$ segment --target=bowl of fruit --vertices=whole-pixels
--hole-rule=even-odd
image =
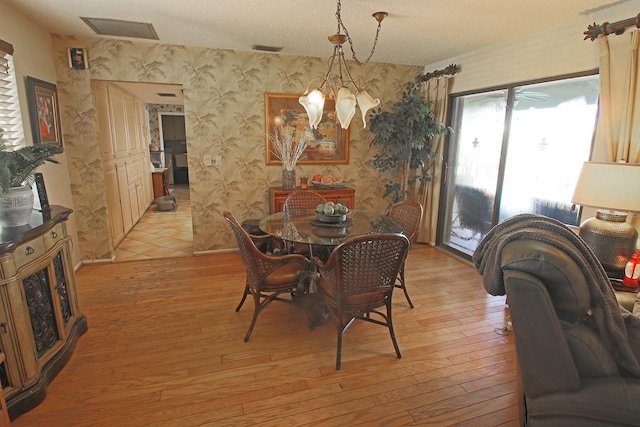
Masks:
[[[321,204],[317,205],[316,209],[317,217],[318,221],[326,223],[338,223],[346,221],[346,218],[349,211],[347,207],[341,203],[328,202]]]
[[[314,187],[322,189],[337,189],[345,187],[346,183],[340,178],[335,177],[327,175],[314,175],[311,182]]]

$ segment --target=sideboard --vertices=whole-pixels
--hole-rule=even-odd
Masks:
[[[337,189],[321,189],[309,187],[309,190],[317,193],[323,196],[328,201],[332,201],[335,203],[341,203],[350,209],[355,209],[355,189],[347,187]],[[295,191],[300,191],[300,188],[285,190],[280,187],[269,187],[269,212],[272,214],[282,211],[285,199],[290,194]]]
[[[80,311],[76,290],[75,275],[70,255],[72,242],[65,223],[73,210],[55,205],[49,210],[33,211],[29,225],[0,229],[0,351],[4,353],[5,359],[0,365],[0,380],[9,415],[13,419],[39,404],[45,397],[48,384],[64,366],[74,350],[77,339],[87,331],[86,317]]]

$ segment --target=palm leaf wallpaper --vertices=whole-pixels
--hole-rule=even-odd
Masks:
[[[94,79],[114,81],[145,82],[179,84],[183,86],[194,244],[194,252],[200,252],[234,248],[235,240],[222,216],[222,211],[229,210],[240,219],[258,218],[268,214],[268,187],[280,185],[281,167],[265,165],[265,123],[264,92],[302,93],[311,79],[326,74],[326,59],[157,44],[106,39],[59,37],[54,35],[53,40],[62,124],[79,236],[83,259],[111,259],[113,251],[109,239],[104,179],[98,130],[90,81]],[[357,114],[351,124],[350,141],[350,163],[346,165],[298,165],[297,175],[329,174],[340,177],[356,188],[356,208],[384,212],[389,202],[381,198],[389,177],[378,173],[372,166],[373,153],[369,145],[373,137]],[[383,100],[383,108],[388,108],[399,99],[406,84],[424,71],[421,67],[375,63],[363,67],[352,66],[353,78],[366,80],[368,91]],[[80,46],[87,48],[90,67],[86,70],[75,70],[68,67],[67,48]],[[222,156],[223,166],[203,166],[202,159],[205,154]]]

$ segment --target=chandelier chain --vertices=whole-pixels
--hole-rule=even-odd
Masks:
[[[352,54],[352,58],[359,66],[363,66],[367,64],[370,60],[374,53],[378,40],[379,35],[381,28],[381,20],[379,20],[374,41],[370,54],[364,62],[358,59],[353,45],[353,42],[348,32],[348,31],[341,18],[341,2],[342,1],[338,0],[337,5],[336,16],[338,24],[337,34],[340,34],[342,28],[349,44]]]

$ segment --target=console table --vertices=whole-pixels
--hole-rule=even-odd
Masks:
[[[73,210],[60,206],[53,205],[50,210],[41,211],[33,210],[30,224],[20,227],[0,229],[0,350],[6,357],[0,365],[0,380],[10,418],[14,418],[36,406],[45,398],[47,385],[65,365],[74,350],[77,338],[87,331],[86,317],[80,312],[76,290],[75,275],[70,255],[72,241],[67,231],[66,222]]]
[[[332,201],[335,203],[341,203],[351,210],[355,208],[355,189],[347,187],[336,189],[321,189],[309,187],[309,190],[317,193],[324,197],[328,201]],[[282,211],[285,199],[290,194],[295,191],[300,191],[300,188],[289,190],[285,190],[280,187],[269,187],[269,212],[272,214]]]

